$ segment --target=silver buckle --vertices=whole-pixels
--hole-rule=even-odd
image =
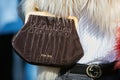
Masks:
[[[92,78],[97,79],[95,78],[100,78],[102,74],[102,72],[101,67],[97,64],[91,64],[93,65],[89,65],[86,70],[87,75]]]

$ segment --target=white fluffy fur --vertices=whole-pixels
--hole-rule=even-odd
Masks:
[[[25,14],[25,15],[30,12],[36,10],[36,8],[40,11],[46,11],[52,13],[50,14],[55,14],[57,16],[67,17],[70,16],[77,16],[75,17],[79,18],[80,14],[81,11],[86,10],[90,18],[91,17],[92,17],[94,22],[96,22],[96,24],[100,25],[100,29],[104,31],[105,30],[111,31],[110,28],[112,28],[113,30],[114,26],[115,28],[117,24],[113,22],[119,21],[120,19],[120,8],[119,3],[120,5],[120,0],[24,0],[23,7],[23,11]]]
[[[92,21],[98,25],[98,28],[102,31],[109,34],[114,34],[115,32],[116,26],[117,28],[119,24],[120,25],[118,22],[120,21],[120,0],[24,0],[23,3],[23,11],[25,15],[26,16],[29,12],[33,12],[37,10],[41,11],[45,11],[55,15],[57,16],[66,17],[71,16],[75,16],[79,19],[81,15],[80,13],[84,11],[86,11],[87,14],[89,18],[92,18]],[[40,71],[39,69],[38,80],[55,80],[55,78],[57,75],[59,71],[59,68],[43,67],[39,67]]]
[[[56,80],[54,79],[58,76],[59,70],[59,68],[49,67],[44,66],[40,66],[39,68],[38,75],[38,80]]]
[[[35,7],[36,8],[40,11],[46,11],[52,13],[50,14],[55,14],[56,16],[60,16],[64,17],[68,16],[72,15],[70,16],[74,15],[79,16],[79,14],[78,14],[80,11],[80,6],[79,8],[80,4],[79,5],[80,1],[81,0],[34,0],[28,1],[30,0],[25,0],[23,4],[23,12],[26,14],[32,11],[35,11]]]
[[[88,17],[89,16],[93,19],[94,23],[95,21],[96,23],[103,32],[114,33],[113,30],[113,29],[117,29],[114,27],[116,27],[119,25],[115,23],[118,21],[120,21],[120,7],[119,3],[120,5],[120,0],[88,0],[88,3],[86,3],[86,8],[88,13]]]

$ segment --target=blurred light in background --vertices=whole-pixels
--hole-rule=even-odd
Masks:
[[[1,0],[0,3],[0,20],[1,18],[0,26],[3,26],[7,23],[16,21],[17,17],[16,8],[17,10],[17,2],[19,1],[15,0]]]
[[[1,0],[0,3],[0,34],[5,34],[17,32],[21,27],[22,26],[22,22],[20,18],[18,17],[17,13],[17,9],[18,1],[16,0]]]
[[[0,60],[4,62],[0,65],[3,65],[3,74],[5,72],[4,79],[0,79],[3,80],[37,80],[35,79],[37,74],[37,69],[35,65],[31,65],[25,62],[13,51],[11,55],[12,55],[12,57],[9,55],[8,54],[12,52],[5,52],[9,49],[8,48],[12,50],[11,43],[11,38],[12,40],[11,34],[13,35],[20,30],[21,26],[22,28],[23,23],[21,19],[19,17],[17,11],[18,2],[20,1],[17,0],[0,0],[0,57],[2,57],[2,60]],[[9,69],[12,69],[10,70],[12,75],[11,75],[12,79],[7,79],[8,76],[7,76],[7,71],[5,73],[6,68],[8,68],[11,66],[8,66],[6,62],[9,62],[11,65],[11,62],[13,66]],[[6,45],[6,41],[8,42],[9,39],[9,43],[7,44]],[[6,59],[7,57],[5,56],[8,56],[8,60]],[[4,46],[6,47],[1,47]],[[11,74],[8,74],[9,75]]]

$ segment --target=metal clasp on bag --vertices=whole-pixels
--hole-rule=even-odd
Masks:
[[[87,75],[92,78],[95,79],[100,78],[102,74],[102,71],[100,65],[96,64],[91,64],[93,65],[89,65],[86,70]]]

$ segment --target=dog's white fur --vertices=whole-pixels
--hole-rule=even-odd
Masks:
[[[92,20],[92,21],[97,24],[99,29],[103,32],[104,32],[109,35],[115,35],[115,31],[116,29],[120,24],[120,0],[24,0],[22,4],[22,9],[25,16],[30,12],[35,12],[36,10],[41,11],[48,12],[56,16],[65,17],[74,16],[78,18],[79,21],[81,16],[81,12],[86,11],[88,17],[93,19]],[[50,67],[41,66],[39,67],[38,80],[55,80],[56,76],[57,77],[59,70],[59,68],[56,68]]]

